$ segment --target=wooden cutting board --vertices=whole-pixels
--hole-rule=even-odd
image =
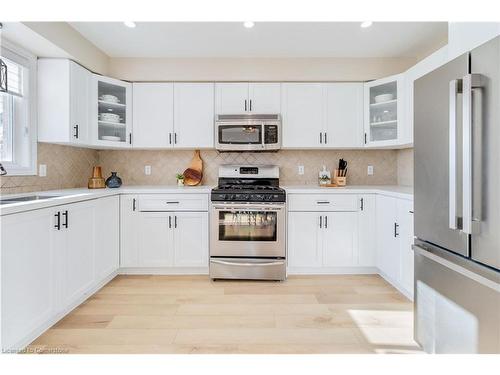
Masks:
[[[183,174],[184,176],[184,184],[190,186],[194,186],[200,184],[203,176],[203,162],[200,156],[200,151],[196,149],[190,164]]]

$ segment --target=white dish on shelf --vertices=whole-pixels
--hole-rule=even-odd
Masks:
[[[110,113],[100,113],[99,115],[99,119],[103,121],[120,123],[120,117],[118,114]]]
[[[380,103],[393,100],[394,98],[394,94],[388,93],[390,94],[384,94],[376,95],[374,98],[375,103]]]
[[[117,142],[121,141],[121,138],[118,136],[101,136],[101,140],[113,141]]]
[[[108,94],[104,94],[99,97],[99,100],[106,101],[104,102],[118,103],[120,102],[118,98],[119,97],[117,97],[113,95]]]

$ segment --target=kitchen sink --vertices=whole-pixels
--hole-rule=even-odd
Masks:
[[[41,200],[42,200],[59,197],[57,196],[50,196],[36,195],[32,195],[30,196],[18,197],[14,198],[10,198],[0,199],[0,205],[17,203]]]

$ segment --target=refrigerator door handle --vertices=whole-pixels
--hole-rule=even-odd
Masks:
[[[480,200],[481,188],[480,183],[476,182],[473,187],[473,166],[474,160],[473,155],[474,151],[473,144],[473,132],[481,127],[481,105],[476,103],[473,107],[473,100],[481,97],[481,74],[469,74],[463,77],[463,132],[462,136],[463,142],[463,184],[462,188],[463,194],[463,226],[462,231],[467,234],[476,234],[480,232],[481,211],[480,213],[481,204]],[[473,208],[473,202],[476,203]]]
[[[457,135],[456,103],[458,94],[462,92],[462,79],[455,79],[449,82],[449,228],[453,230],[458,230],[457,219],[457,166],[456,157],[457,151],[456,147]]]

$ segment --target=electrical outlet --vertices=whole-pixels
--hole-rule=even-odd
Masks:
[[[47,165],[43,164],[40,164],[39,167],[39,175],[40,177],[44,177],[47,176]]]
[[[374,173],[374,167],[370,165],[367,168],[367,174],[369,175],[373,175]]]
[[[298,168],[298,174],[300,175],[304,175],[304,167],[303,165],[299,165]]]
[[[152,170],[151,166],[147,165],[144,167],[144,171],[145,175],[151,175],[152,171]]]

